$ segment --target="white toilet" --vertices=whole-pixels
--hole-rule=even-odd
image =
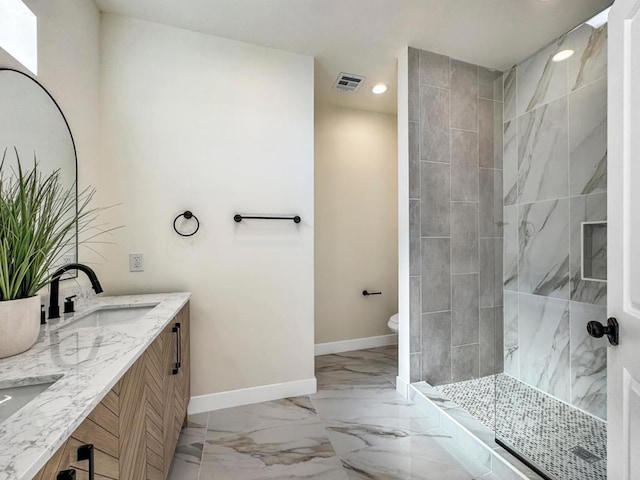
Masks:
[[[390,317],[390,318],[387,325],[388,325],[389,329],[395,333],[398,333],[399,319],[398,315],[397,313]]]

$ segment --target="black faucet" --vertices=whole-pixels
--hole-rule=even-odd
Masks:
[[[76,270],[84,272],[88,277],[96,294],[102,293],[103,289],[94,271],[89,267],[85,265],[76,263],[71,263],[61,267],[53,273],[50,285],[50,303],[48,311],[48,319],[60,318],[59,298],[59,285],[60,277],[66,272],[70,270]]]

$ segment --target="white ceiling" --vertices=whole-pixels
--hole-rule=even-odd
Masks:
[[[95,0],[101,10],[288,51],[310,55],[316,57],[316,102],[389,113],[396,113],[396,59],[401,48],[408,45],[448,55],[458,59],[488,67],[503,70],[539,49],[547,43],[610,5],[613,0]],[[367,76],[366,84],[355,94],[342,93],[331,88],[340,71]],[[386,94],[379,96],[371,94],[370,88],[379,81],[391,86]]]

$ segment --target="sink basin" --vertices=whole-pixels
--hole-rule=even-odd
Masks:
[[[45,382],[12,387],[0,388],[0,424],[47,389],[54,384],[57,379],[53,379]]]
[[[83,328],[99,327],[130,324],[138,320],[152,310],[157,305],[147,305],[143,306],[106,308],[100,309],[83,316],[63,327],[59,330]]]

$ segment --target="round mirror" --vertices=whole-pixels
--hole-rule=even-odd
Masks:
[[[42,175],[47,175],[56,170],[60,170],[60,179],[64,188],[74,188],[77,197],[77,159],[74,141],[67,121],[57,103],[45,88],[37,81],[24,73],[10,69],[0,69],[0,103],[2,110],[0,117],[0,160],[4,154],[3,170],[15,169],[17,164],[16,150],[23,168],[32,168],[35,157]],[[69,238],[69,247],[55,263],[58,264],[75,262],[77,258],[77,230],[73,238]]]

